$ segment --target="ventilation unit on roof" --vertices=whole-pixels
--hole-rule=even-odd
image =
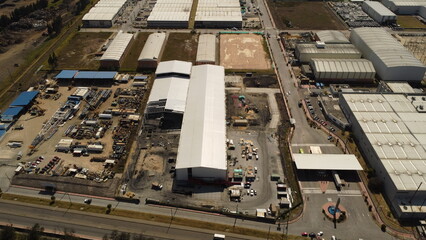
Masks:
[[[418,170],[417,173],[418,175],[422,176],[424,174],[422,172]]]
[[[372,120],[374,121],[372,122],[377,123],[377,120],[375,119]]]
[[[390,146],[392,146],[392,143],[390,142],[387,144]]]
[[[392,122],[397,123],[397,120],[393,119],[392,118]]]
[[[379,146],[383,145],[379,142],[377,142],[377,145]]]
[[[416,145],[414,143],[410,142],[410,146],[414,147]]]
[[[407,172],[406,170],[407,175],[411,176],[413,174],[411,172],[407,170]]]
[[[351,99],[350,101],[351,103],[355,103],[354,99]]]
[[[381,122],[386,123],[386,120],[382,119],[381,118]]]
[[[372,100],[371,99],[367,99],[368,102],[371,103],[372,103]]]
[[[395,175],[399,175],[400,174],[396,169],[394,172]]]
[[[383,101],[379,99],[378,102],[380,103],[384,102]]]
[[[361,120],[365,123],[367,123],[367,119],[365,119]]]
[[[397,141],[397,145],[402,146],[402,143],[398,142]]]
[[[362,103],[365,101],[362,99],[359,101]]]

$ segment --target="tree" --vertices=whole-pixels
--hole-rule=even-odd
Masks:
[[[44,230],[43,226],[42,228],[37,222],[31,229],[28,235],[28,240],[40,240],[42,235],[42,233]]]
[[[15,240],[16,238],[16,234],[15,230],[12,225],[7,225],[1,232],[0,236],[0,240]]]
[[[48,60],[48,64],[52,67],[50,68],[54,69],[56,68],[58,64],[58,60],[56,55],[54,52],[49,56]]]
[[[368,186],[372,192],[377,193],[381,192],[383,188],[383,182],[380,178],[376,177],[371,177],[368,182]]]
[[[55,34],[58,35],[61,31],[63,26],[62,22],[62,18],[61,15],[57,15],[59,16],[56,16],[54,20],[53,19],[52,27]]]
[[[75,232],[74,230],[70,230],[64,229],[64,235],[62,239],[65,240],[79,240],[80,238],[76,236],[75,237]]]

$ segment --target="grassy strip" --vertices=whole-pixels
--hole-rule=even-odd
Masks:
[[[401,27],[406,28],[426,28],[426,24],[424,24],[420,21],[414,16],[398,16],[397,18],[397,22]]]
[[[201,221],[177,217],[173,217],[173,224],[184,226],[192,227],[196,226],[196,228],[227,232],[244,235],[262,238],[268,238],[272,240],[276,240],[283,239],[283,234],[274,232],[270,233],[263,231],[253,229],[238,227],[232,227],[227,225]],[[36,204],[44,206],[48,206],[67,209],[100,214],[105,214],[107,208],[105,207],[94,206],[85,204],[75,203],[71,203],[64,201],[56,201],[52,203],[52,200],[4,193],[1,196],[2,199],[19,201],[31,204]],[[110,215],[129,218],[153,221],[164,223],[171,223],[171,217],[167,216],[124,210],[116,210],[111,210]],[[300,240],[305,239],[304,237],[294,236],[288,236],[288,240]]]
[[[141,52],[146,42],[148,37],[151,33],[145,32],[139,32],[136,38],[133,42],[131,47],[127,55],[126,55],[122,65],[121,66],[120,71],[133,72],[137,71],[138,63],[138,59]]]
[[[195,20],[196,12],[198,5],[198,0],[193,0],[192,8],[191,9],[190,16],[188,24],[188,28],[190,29],[194,29],[195,25]]]

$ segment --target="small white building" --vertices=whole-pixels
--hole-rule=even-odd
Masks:
[[[71,150],[71,146],[73,142],[73,139],[61,139],[55,147],[55,150],[59,152],[67,152]]]
[[[114,23],[117,19],[121,15],[123,11],[123,7],[127,5],[127,0],[100,0],[95,6],[91,8],[89,12],[84,15],[82,20],[83,24],[83,27],[92,28],[108,28],[112,27]]]
[[[295,53],[300,62],[306,63],[311,61],[314,58],[339,59],[357,59],[361,58],[361,53],[354,45],[350,44],[335,44],[313,43],[302,43],[296,45]]]
[[[132,43],[133,38],[133,34],[125,33],[121,31],[119,31],[116,36],[107,49],[101,58],[100,61],[101,68],[107,69],[116,69],[120,68],[120,67],[123,62],[125,57],[130,49],[130,47]]]
[[[171,61],[160,62],[156,70],[155,74],[157,78],[167,76],[178,76],[190,78],[192,63],[190,62],[181,61],[177,60],[173,60]]]
[[[215,64],[216,62],[216,54],[217,50],[216,43],[216,36],[212,34],[200,34],[198,44],[196,59],[196,63],[197,65],[204,64]]]
[[[374,1],[364,1],[362,5],[362,7],[363,11],[369,15],[372,19],[381,24],[387,24],[396,22],[397,18],[396,14],[395,14],[383,5],[382,3]]]
[[[311,60],[311,66],[316,80],[324,82],[373,82],[375,77],[376,72],[373,65],[369,60],[363,59],[315,59],[317,58]]]
[[[156,68],[160,60],[160,58],[164,45],[166,38],[166,33],[153,33],[151,34],[150,34],[144,46],[138,59],[138,68],[141,69],[145,69],[149,68],[151,69]]]
[[[225,88],[225,84],[224,80],[225,72],[223,66],[209,65],[200,65],[193,67],[188,91],[187,102],[184,115],[177,157],[176,168],[176,180],[186,181],[193,178],[205,181],[225,181],[227,177],[226,139]]]

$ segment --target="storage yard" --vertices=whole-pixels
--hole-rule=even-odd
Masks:
[[[361,5],[357,3],[349,2],[329,2],[330,6],[335,12],[348,26],[352,28],[357,27],[380,27],[380,24],[378,23],[370,17],[367,13],[363,11]]]
[[[271,69],[271,64],[268,52],[266,52],[264,39],[261,35],[253,34],[220,34],[220,64],[226,68],[224,69],[245,70],[266,70]]]
[[[330,8],[326,4],[326,2],[288,2],[267,0],[269,7],[278,29],[309,29],[326,30],[324,29],[339,30],[346,29],[346,27],[337,16],[336,17]]]

